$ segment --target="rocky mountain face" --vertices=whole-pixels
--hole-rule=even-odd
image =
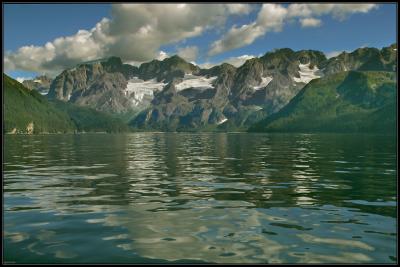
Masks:
[[[392,44],[391,46],[387,47],[380,50],[376,48],[360,48],[350,53],[344,52],[336,57],[331,58],[323,64],[324,69],[324,73],[327,75],[334,74],[343,71],[357,70],[364,71],[368,70],[375,71],[396,71],[397,44]]]
[[[259,58],[250,59],[238,68],[226,63],[207,69],[202,69],[177,56],[173,56],[162,61],[154,60],[136,67],[121,63],[121,59],[115,57],[81,64],[75,68],[66,70],[54,79],[50,87],[48,97],[87,106],[110,113],[127,113],[133,110],[138,113],[129,124],[139,129],[153,129],[173,131],[178,130],[213,130],[246,129],[254,123],[280,110],[312,80],[342,72],[354,70],[396,71],[397,45],[381,49],[371,48],[360,48],[351,53],[343,53],[328,60],[322,52],[311,50],[294,51],[288,48],[272,51]]]
[[[64,71],[54,79],[50,87],[48,98],[55,99],[75,103],[79,105],[92,107],[98,110],[113,113],[125,113],[134,110],[141,110],[149,105],[152,99],[154,91],[161,91],[164,86],[175,78],[183,77],[186,72],[195,73],[201,70],[192,64],[186,62],[180,58],[175,56],[161,61],[155,60],[143,64],[138,68],[127,64],[123,64],[120,58],[112,57],[105,59],[83,63],[73,68]]]
[[[187,87],[192,76],[187,75],[182,80],[176,79],[161,93],[156,95],[149,109],[142,112],[130,123],[137,128],[154,128],[163,130],[218,129],[222,130],[237,129],[244,129],[265,117],[279,111],[311,81],[315,79],[329,76],[345,71],[357,70],[364,71],[396,71],[397,46],[393,45],[380,50],[373,48],[360,48],[351,53],[342,53],[338,57],[327,59],[322,52],[311,50],[294,51],[290,49],[281,49],[267,53],[263,57],[250,59],[237,69],[226,64],[207,70],[200,70],[196,75],[203,75],[207,78],[216,76],[208,88]],[[181,86],[186,82],[187,86]]]
[[[200,68],[192,64],[187,62],[178,56],[175,55],[162,61],[156,60],[146,63],[141,64],[138,71],[138,77],[143,80],[156,79],[157,82],[163,81],[166,83],[171,82],[175,78],[184,78],[185,73],[189,73],[196,74],[200,72]]]
[[[207,70],[195,70],[182,76],[175,77],[161,93],[155,95],[150,108],[140,113],[131,123],[138,128],[156,128],[164,130],[187,130],[200,128],[207,129],[221,129],[244,127],[256,121],[267,114],[277,111],[284,105],[307,83],[312,79],[324,74],[318,68],[326,59],[322,52],[314,51],[303,51],[295,52],[289,49],[281,49],[274,52],[268,53],[262,57],[248,60],[245,64],[238,68],[225,63]]]
[[[111,57],[107,59],[83,63],[74,68],[65,70],[52,81],[48,95],[49,99],[56,99],[79,104],[89,106],[101,111],[110,112],[127,112],[132,105],[127,104],[128,100],[125,96],[124,90],[127,85],[127,80],[135,75],[138,71],[137,67],[122,63],[121,59],[116,57]]]
[[[233,103],[247,105],[258,105],[266,108],[269,113],[277,111],[284,105],[306,84],[311,80],[320,77],[324,75],[320,69],[326,58],[322,52],[309,50],[304,50],[296,52],[290,49],[281,49],[274,52],[267,53],[262,57],[249,60],[238,69],[238,73],[235,77],[234,84],[230,98]]]
[[[31,80],[24,80],[22,83],[27,89],[32,90],[36,90],[43,95],[46,95],[48,92],[49,91],[52,80],[52,79],[44,75],[40,76],[38,76]]]
[[[209,124],[218,125],[225,121],[226,119],[222,111],[228,100],[229,89],[232,85],[233,80],[232,77],[237,70],[229,64],[225,64],[206,71],[195,72],[187,73],[183,76],[174,77],[174,79],[164,87],[162,91],[156,92],[149,108],[140,113],[132,122],[132,125],[139,128],[149,128],[173,131],[179,129],[183,129],[188,130],[200,127],[204,127]]]

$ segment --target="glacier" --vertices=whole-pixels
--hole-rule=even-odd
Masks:
[[[218,78],[215,76],[208,78],[204,76],[198,76],[191,74],[185,74],[183,81],[175,85],[175,87],[177,91],[181,91],[188,88],[203,89],[215,88],[211,83]]]
[[[295,82],[302,83],[309,83],[311,80],[322,77],[322,72],[318,69],[317,65],[316,67],[315,65],[313,69],[310,68],[310,62],[306,64],[299,64],[300,72],[299,70],[300,78],[294,77],[293,78]]]

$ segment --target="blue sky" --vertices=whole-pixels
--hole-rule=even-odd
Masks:
[[[263,6],[259,4],[243,5],[234,9],[223,7],[216,8],[209,5],[202,7],[187,5],[183,7],[172,6],[167,10],[162,6],[149,5],[139,6],[114,6],[110,4],[4,4],[4,48],[6,52],[5,72],[13,77],[32,77],[38,74],[47,73],[52,75],[81,61],[115,54],[122,57],[124,61],[136,64],[156,58],[162,59],[161,54],[172,55],[178,53],[188,60],[200,65],[207,63],[211,65],[225,61],[241,64],[237,59],[243,55],[258,56],[276,48],[288,47],[295,50],[308,49],[320,50],[328,54],[344,50],[351,51],[362,46],[382,48],[396,42],[396,4],[380,4],[371,8],[363,6],[351,8],[347,6],[310,8],[300,10],[294,15],[290,15],[291,9],[288,5]],[[318,22],[315,26],[302,27],[300,20],[308,18]],[[97,23],[103,27],[95,33],[91,31]],[[218,49],[211,49],[219,39]],[[24,51],[18,51],[22,46],[29,46]],[[56,41],[56,37],[71,37]],[[86,30],[78,36],[78,30]],[[242,26],[243,32],[237,31]],[[101,22],[104,17],[109,20]],[[153,23],[156,16],[157,22]]]

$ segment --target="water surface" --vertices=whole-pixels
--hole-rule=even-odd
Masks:
[[[396,164],[396,137],[379,135],[314,134],[182,133],[137,133],[125,135],[96,134],[68,135],[5,136],[4,159],[4,256],[6,262],[63,263],[196,263],[205,262],[222,263],[397,263],[396,246],[397,233]]]

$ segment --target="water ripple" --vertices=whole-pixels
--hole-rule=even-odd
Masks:
[[[365,135],[324,135],[244,134],[136,133],[127,135],[89,135],[5,136],[4,188],[5,258],[9,261],[23,262],[21,255],[28,261],[37,262],[77,263],[104,262],[115,259],[120,263],[166,263],[181,262],[246,263],[392,263],[396,261],[396,200],[396,142],[384,136]]]

